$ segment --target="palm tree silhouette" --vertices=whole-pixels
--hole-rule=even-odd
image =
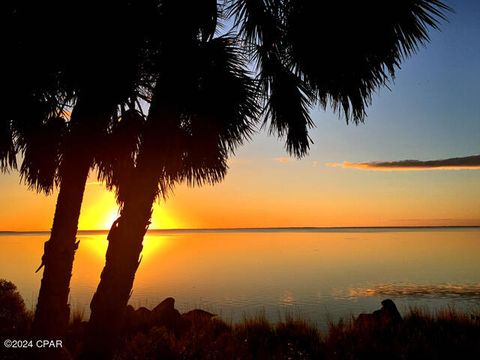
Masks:
[[[227,157],[230,151],[251,135],[253,122],[257,115],[256,85],[245,68],[243,55],[230,37],[213,38],[211,33],[196,37],[196,32],[200,33],[202,28],[196,24],[198,13],[192,5],[188,24],[192,24],[193,30],[184,28],[182,34],[163,31],[161,56],[157,58],[159,71],[152,94],[151,103],[135,166],[127,183],[120,183],[117,192],[122,205],[120,218],[116,221],[109,234],[108,264],[101,275],[102,281],[91,303],[92,315],[90,319],[84,354],[84,358],[109,357],[115,345],[115,337],[120,325],[121,317],[110,318],[110,313],[121,314],[125,308],[138,264],[138,255],[141,251],[143,237],[148,227],[152,205],[158,195],[165,195],[175,183],[185,181],[190,184],[214,183],[223,179],[227,170]],[[167,27],[166,21],[176,22],[180,12],[185,16],[184,5],[171,2],[171,8],[162,8],[161,13],[167,20],[158,22]],[[216,5],[212,14],[205,14],[206,22],[215,21]],[[182,71],[170,71],[178,68]]]
[[[299,157],[307,153],[310,142],[307,130],[313,125],[309,115],[309,108],[317,103],[324,107],[330,105],[355,123],[362,122],[373,91],[387,84],[404,58],[415,52],[418,46],[428,41],[427,29],[437,27],[437,22],[446,6],[435,0],[394,1],[394,11],[379,1],[361,2],[345,1],[338,5],[328,1],[307,1],[233,0],[227,2],[226,14],[234,19],[239,32],[235,39],[214,37],[217,14],[216,1],[161,2],[160,13],[161,55],[156,59],[158,72],[155,86],[152,92],[151,104],[135,163],[129,176],[128,189],[118,191],[121,196],[121,215],[109,233],[109,244],[100,283],[91,304],[91,313],[83,358],[111,358],[123,314],[130,295],[142,248],[142,240],[148,227],[153,203],[158,195],[164,195],[176,183],[187,179],[190,183],[215,182],[221,180],[227,170],[225,161],[229,153],[250,134],[252,122],[256,120],[257,106],[261,107],[264,121],[270,123],[271,131],[286,139],[287,152]],[[239,55],[244,50],[258,69],[254,84],[246,75],[246,64]],[[202,54],[202,50],[218,46],[218,50]],[[322,46],[322,53],[312,51],[312,46]]]
[[[78,245],[75,238],[84,190],[89,172],[103,146],[103,142],[112,122],[118,122],[118,106],[123,103],[132,102],[131,97],[135,97],[139,79],[138,65],[143,26],[135,21],[140,18],[137,12],[139,8],[130,1],[107,1],[101,4],[91,1],[84,1],[60,3],[53,1],[49,16],[56,15],[75,14],[70,25],[72,31],[67,33],[73,46],[66,50],[64,71],[61,78],[73,92],[74,102],[69,125],[69,133],[65,140],[58,175],[60,187],[50,239],[45,243],[42,264],[45,266],[33,326],[33,333],[44,336],[62,336],[65,332],[69,317],[68,293],[75,251]],[[121,119],[125,119],[125,112],[121,111]]]
[[[128,1],[106,1],[100,5],[92,1],[75,1],[65,2],[49,0],[42,2],[9,2],[3,4],[2,15],[11,32],[4,43],[7,65],[2,82],[2,99],[6,103],[0,121],[0,162],[3,169],[16,167],[16,154],[21,153],[24,159],[20,169],[23,179],[33,188],[50,192],[56,182],[60,187],[50,239],[45,243],[42,264],[44,271],[32,330],[34,334],[58,338],[64,334],[69,318],[68,294],[74,256],[78,243],[75,238],[84,190],[89,171],[101,150],[112,123],[124,123],[124,111],[118,116],[118,105],[132,100],[136,95],[139,79],[140,44],[145,26],[137,22],[137,6]],[[68,32],[61,28],[61,20],[73,14],[68,23]],[[65,124],[66,109],[72,109],[69,121]],[[124,26],[128,23],[133,27]]]
[[[48,35],[53,31],[48,22],[44,25],[40,22],[45,20],[49,8],[48,3],[38,6],[24,2],[9,2],[2,14],[10,32],[4,43],[6,70],[2,77],[2,98],[5,102],[3,108],[7,110],[2,113],[1,120],[2,126],[1,155],[3,168],[17,168],[16,155],[21,153],[23,160],[20,170],[22,178],[31,188],[50,193],[58,179],[58,171],[62,157],[63,140],[67,131],[66,114],[65,109],[72,96],[60,79],[65,64],[61,55],[55,52],[55,44]],[[57,323],[59,313],[53,310],[50,319]],[[67,303],[65,298],[65,304],[55,303],[60,313],[64,310]],[[64,314],[68,321],[68,313]]]
[[[50,56],[52,44],[45,41],[44,32],[34,32],[24,26],[28,23],[35,27],[35,19],[31,16],[35,11],[26,14],[27,10],[34,10],[23,7],[19,2],[2,3],[1,16],[2,25],[9,29],[8,35],[2,33],[2,45],[5,52],[2,69],[2,81],[0,89],[0,97],[3,109],[0,115],[0,167],[3,172],[18,168],[17,153],[23,158],[20,168],[21,175],[28,186],[38,191],[43,191],[48,194],[52,191],[60,158],[61,139],[66,130],[65,111],[67,95],[58,83],[59,63],[56,57]],[[32,63],[31,59],[37,56],[41,48],[46,51],[45,56],[37,62]]]

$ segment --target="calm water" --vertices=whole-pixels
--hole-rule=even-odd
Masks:
[[[274,321],[288,314],[306,316],[323,328],[327,321],[371,311],[378,308],[381,300],[388,297],[396,302],[401,312],[412,306],[427,306],[433,309],[449,305],[467,311],[480,309],[480,228],[459,228],[455,229],[367,229],[307,230],[152,232],[146,237],[143,259],[139,269],[130,303],[136,306],[153,307],[166,297],[173,296],[180,311],[200,307],[222,315],[227,320],[237,321],[245,315],[254,315],[263,312]],[[41,273],[34,273],[40,262],[44,242],[49,234],[0,234],[0,277],[16,283],[29,308],[33,308],[40,284]],[[71,287],[71,302],[73,309],[83,310],[88,317],[88,305],[99,279],[107,244],[105,234],[83,233],[78,236],[81,241],[76,257]]]

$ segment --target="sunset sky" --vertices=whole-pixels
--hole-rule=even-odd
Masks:
[[[328,110],[314,109],[311,113],[317,127],[310,132],[314,143],[308,156],[301,160],[288,157],[282,140],[267,136],[265,128],[230,159],[230,172],[222,184],[200,188],[178,187],[168,200],[156,205],[151,228],[255,227],[310,226],[480,225],[480,157],[471,157],[480,154],[480,20],[480,1],[448,1],[455,11],[441,27],[443,31],[431,33],[431,43],[412,58],[404,62],[390,91],[384,87],[378,92],[369,108],[366,123],[358,126],[350,125]],[[16,172],[0,176],[0,230],[50,230],[57,193],[49,197],[30,191],[21,182]],[[107,192],[92,173],[87,186],[79,229],[107,229],[117,214],[113,195]],[[424,163],[428,160],[442,160],[460,158],[449,162]],[[412,163],[403,160],[418,160]]]

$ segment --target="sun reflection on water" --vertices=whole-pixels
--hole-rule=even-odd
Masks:
[[[81,243],[82,248],[87,248],[89,252],[94,255],[103,259],[105,258],[106,253],[108,246],[107,233],[103,233],[101,234],[89,235],[84,237],[80,237]],[[143,249],[141,254],[142,258],[142,262],[148,261],[149,258],[151,258],[167,245],[167,236],[157,235],[146,235],[143,241]]]

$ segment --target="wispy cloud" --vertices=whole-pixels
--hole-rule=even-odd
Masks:
[[[422,160],[405,160],[395,161],[352,163],[353,162],[333,163],[326,163],[326,166],[331,167],[352,168],[362,170],[385,171],[404,171],[427,170],[480,170],[480,155],[474,155],[470,156],[445,159],[421,161]]]
[[[292,158],[288,157],[275,157],[277,158],[273,158],[272,160],[278,163],[280,163],[284,164],[288,163],[292,161]]]

